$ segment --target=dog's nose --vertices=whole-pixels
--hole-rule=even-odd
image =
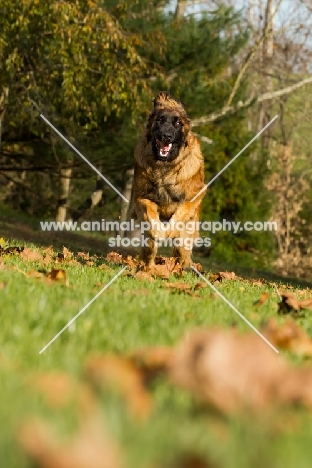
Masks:
[[[168,132],[164,132],[163,135],[164,139],[171,139],[172,137],[172,132],[166,131]]]

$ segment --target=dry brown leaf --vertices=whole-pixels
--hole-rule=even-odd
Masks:
[[[312,298],[308,298],[308,299],[303,300],[298,303],[300,308],[303,309],[312,309]]]
[[[34,251],[27,247],[23,249],[24,250],[20,253],[20,257],[25,261],[43,261],[43,256],[39,253]]]
[[[44,257],[43,264],[46,265],[50,263],[53,262],[53,258],[49,255],[48,254]]]
[[[258,300],[254,302],[254,305],[259,307],[260,306],[266,302],[269,297],[269,294],[266,292],[262,294]]]
[[[4,289],[7,285],[7,283],[5,282],[0,282],[0,290]]]
[[[252,283],[255,287],[256,286],[262,287],[263,286],[263,282],[259,281],[261,280],[255,280],[257,281],[252,281]]]
[[[112,270],[112,268],[107,265],[103,263],[104,264],[101,264],[98,268],[98,269],[103,270]]]
[[[140,281],[144,281],[155,282],[155,280],[150,272],[140,271],[139,271],[133,275],[132,276],[138,280]]]
[[[200,263],[193,263],[193,265],[191,265],[199,271],[199,272],[203,274],[204,273],[204,269]]]
[[[283,314],[287,314],[295,311],[296,313],[299,309],[299,304],[297,299],[294,294],[286,291],[282,291],[284,292],[280,292],[280,297],[281,295],[282,300],[278,305],[278,313]]]
[[[42,253],[48,256],[51,256],[51,258],[54,254],[53,246],[50,246],[42,249]]]
[[[207,288],[208,287],[207,283],[202,281],[203,282],[197,282],[194,287],[194,290],[198,290],[203,288]]]
[[[53,371],[49,373],[33,375],[28,379],[28,385],[38,391],[50,405],[56,408],[61,408],[74,402],[78,409],[84,412],[89,412],[95,408],[96,402],[94,395],[90,387],[85,383],[81,383],[73,378],[74,377],[64,372]]]
[[[108,355],[95,357],[88,360],[85,367],[85,375],[92,383],[101,388],[109,388],[120,393],[126,402],[132,415],[139,419],[147,417],[150,414],[153,404],[151,396],[145,389],[143,375],[130,359],[123,358],[118,356]]]
[[[266,326],[262,330],[262,332],[267,339],[278,348],[285,349],[289,350],[296,354],[301,355],[312,356],[312,341],[309,337],[291,317],[280,326],[275,318],[270,318]]]
[[[232,280],[236,278],[236,274],[233,272],[220,272],[216,273],[213,273],[209,274],[208,279],[215,282],[220,282],[225,279],[228,280]]]
[[[190,390],[195,396],[200,397],[217,407],[221,412],[232,413],[248,409],[260,410],[278,400],[278,389],[288,371],[288,366],[263,340],[253,333],[241,335],[235,330],[212,329],[214,330],[198,330],[188,335],[177,347],[171,365],[170,374],[173,382]]]
[[[182,292],[187,292],[185,293],[191,292],[192,286],[186,283],[180,282],[176,282],[178,283],[165,283],[165,286],[175,291]]]
[[[134,271],[138,266],[140,262],[139,261],[137,258],[134,258],[130,255],[128,255],[124,260],[123,258],[123,263],[127,265],[129,269],[129,270]]]
[[[155,263],[157,266],[160,265],[165,265],[167,268],[170,275],[174,274],[178,276],[182,276],[183,274],[183,269],[179,262],[178,261],[177,257],[169,257],[157,256],[155,259]]]
[[[62,251],[65,260],[69,260],[73,258],[74,254],[71,252],[64,246],[63,247],[63,253]]]
[[[157,264],[153,266],[149,271],[152,275],[162,279],[168,279],[170,276],[170,272],[166,264]]]
[[[107,261],[114,264],[121,265],[123,263],[123,259],[122,255],[121,255],[116,252],[111,252],[109,253],[108,253],[105,259]]]
[[[17,440],[22,448],[34,461],[38,467],[43,468],[121,468],[121,458],[116,446],[98,421],[89,419],[85,421],[81,429],[69,440],[65,442],[61,442],[46,423],[40,420],[31,420],[21,425],[17,434]]]
[[[179,456],[172,466],[172,468],[216,468],[217,466],[216,464],[211,461],[209,461],[205,460],[202,456],[198,455],[195,453],[184,453]]]
[[[27,274],[27,276],[32,277],[36,279],[41,279],[45,277],[45,274],[42,272],[41,272],[34,270],[30,270]]]
[[[165,286],[169,288],[174,292],[182,293],[182,292],[196,298],[201,298],[201,296],[199,294],[192,291],[192,286],[186,283],[180,282],[176,283],[166,283]]]
[[[79,257],[84,260],[86,261],[90,260],[90,256],[89,253],[82,252],[78,252],[77,255],[77,257]]]
[[[236,274],[233,272],[229,272],[225,271],[227,272],[221,272],[219,273],[222,278],[229,280],[235,279],[236,278]]]
[[[54,281],[58,281],[61,282],[66,283],[66,271],[63,269],[54,269],[46,275],[48,278]]]
[[[135,366],[139,368],[142,373],[144,377],[144,381],[148,381],[154,378],[159,376],[159,374],[165,374],[169,371],[172,361],[174,350],[173,348],[164,346],[155,347],[139,350],[131,354],[130,357],[131,361],[134,362]]]

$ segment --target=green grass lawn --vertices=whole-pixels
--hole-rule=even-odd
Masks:
[[[120,266],[110,265],[110,269],[99,269],[104,260],[98,257],[93,265],[62,263],[56,265],[52,262],[43,266],[41,262],[27,262],[18,255],[4,255],[0,264],[0,307],[1,319],[0,346],[0,465],[4,467],[30,467],[34,466],[17,442],[17,435],[20,425],[36,417],[44,420],[63,441],[74,432],[81,422],[80,405],[74,402],[56,409],[32,385],[33,376],[62,370],[80,382],[84,381],[83,369],[87,358],[94,354],[118,353],[126,354],[146,346],[173,345],[188,331],[197,327],[228,326],[236,325],[242,331],[249,331],[247,325],[220,299],[215,298],[209,288],[199,290],[199,298],[170,292],[164,285],[165,281],[159,278],[153,283],[122,275],[43,353],[38,353],[119,270]],[[306,410],[286,410],[272,416],[237,418],[222,416],[165,380],[158,377],[149,387],[155,406],[147,420],[139,421],[128,414],[124,401],[112,392],[104,391],[97,395],[98,415],[112,438],[120,448],[126,468],[154,468],[247,467],[302,468],[311,466],[312,454],[311,438],[312,434],[311,418]],[[269,284],[258,285],[246,280],[238,279],[221,283],[217,287],[257,329],[267,318],[277,315],[278,296],[274,287]],[[68,285],[36,279],[27,273],[31,270],[37,271],[44,268],[48,271],[54,267],[66,269]],[[312,320],[308,313],[298,322],[312,336]],[[181,279],[169,279],[194,284],[199,280],[193,273],[188,273]],[[269,299],[258,309],[252,305],[265,292],[269,292]],[[6,239],[9,245],[26,245],[19,240]],[[40,252],[40,246],[27,243],[27,246]],[[302,360],[287,354],[287,358],[297,363]]]

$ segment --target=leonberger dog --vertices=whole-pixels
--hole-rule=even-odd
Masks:
[[[193,201],[190,201],[204,188],[204,161],[199,142],[191,129],[191,124],[184,106],[180,101],[174,98],[167,92],[160,92],[153,101],[154,107],[148,118],[145,130],[139,139],[134,154],[135,163],[134,170],[134,179],[129,213],[129,217],[134,217],[144,226],[149,225],[146,240],[142,247],[141,256],[148,270],[153,268],[159,241],[168,238],[179,242],[172,242],[176,246],[173,253],[183,268],[189,268],[192,264],[191,256],[194,239],[198,238],[198,231],[201,203],[205,191]],[[184,228],[191,220],[195,230]]]

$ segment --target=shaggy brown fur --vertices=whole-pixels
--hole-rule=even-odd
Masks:
[[[134,154],[135,164],[133,188],[129,215],[141,221],[169,221],[178,222],[199,221],[201,202],[205,191],[193,202],[189,201],[204,187],[204,162],[199,142],[190,129],[190,120],[182,103],[174,98],[167,92],[160,92],[154,100],[154,108],[148,118],[146,129],[139,139]],[[198,237],[198,230],[189,235],[185,230],[179,231],[173,228],[164,234],[164,230],[151,229],[147,234],[149,238],[149,247],[142,247],[142,257],[148,269],[153,267],[157,248],[155,238],[190,238],[194,239]],[[178,257],[181,264],[185,267],[191,266],[191,250],[181,246],[174,249],[174,255]]]

